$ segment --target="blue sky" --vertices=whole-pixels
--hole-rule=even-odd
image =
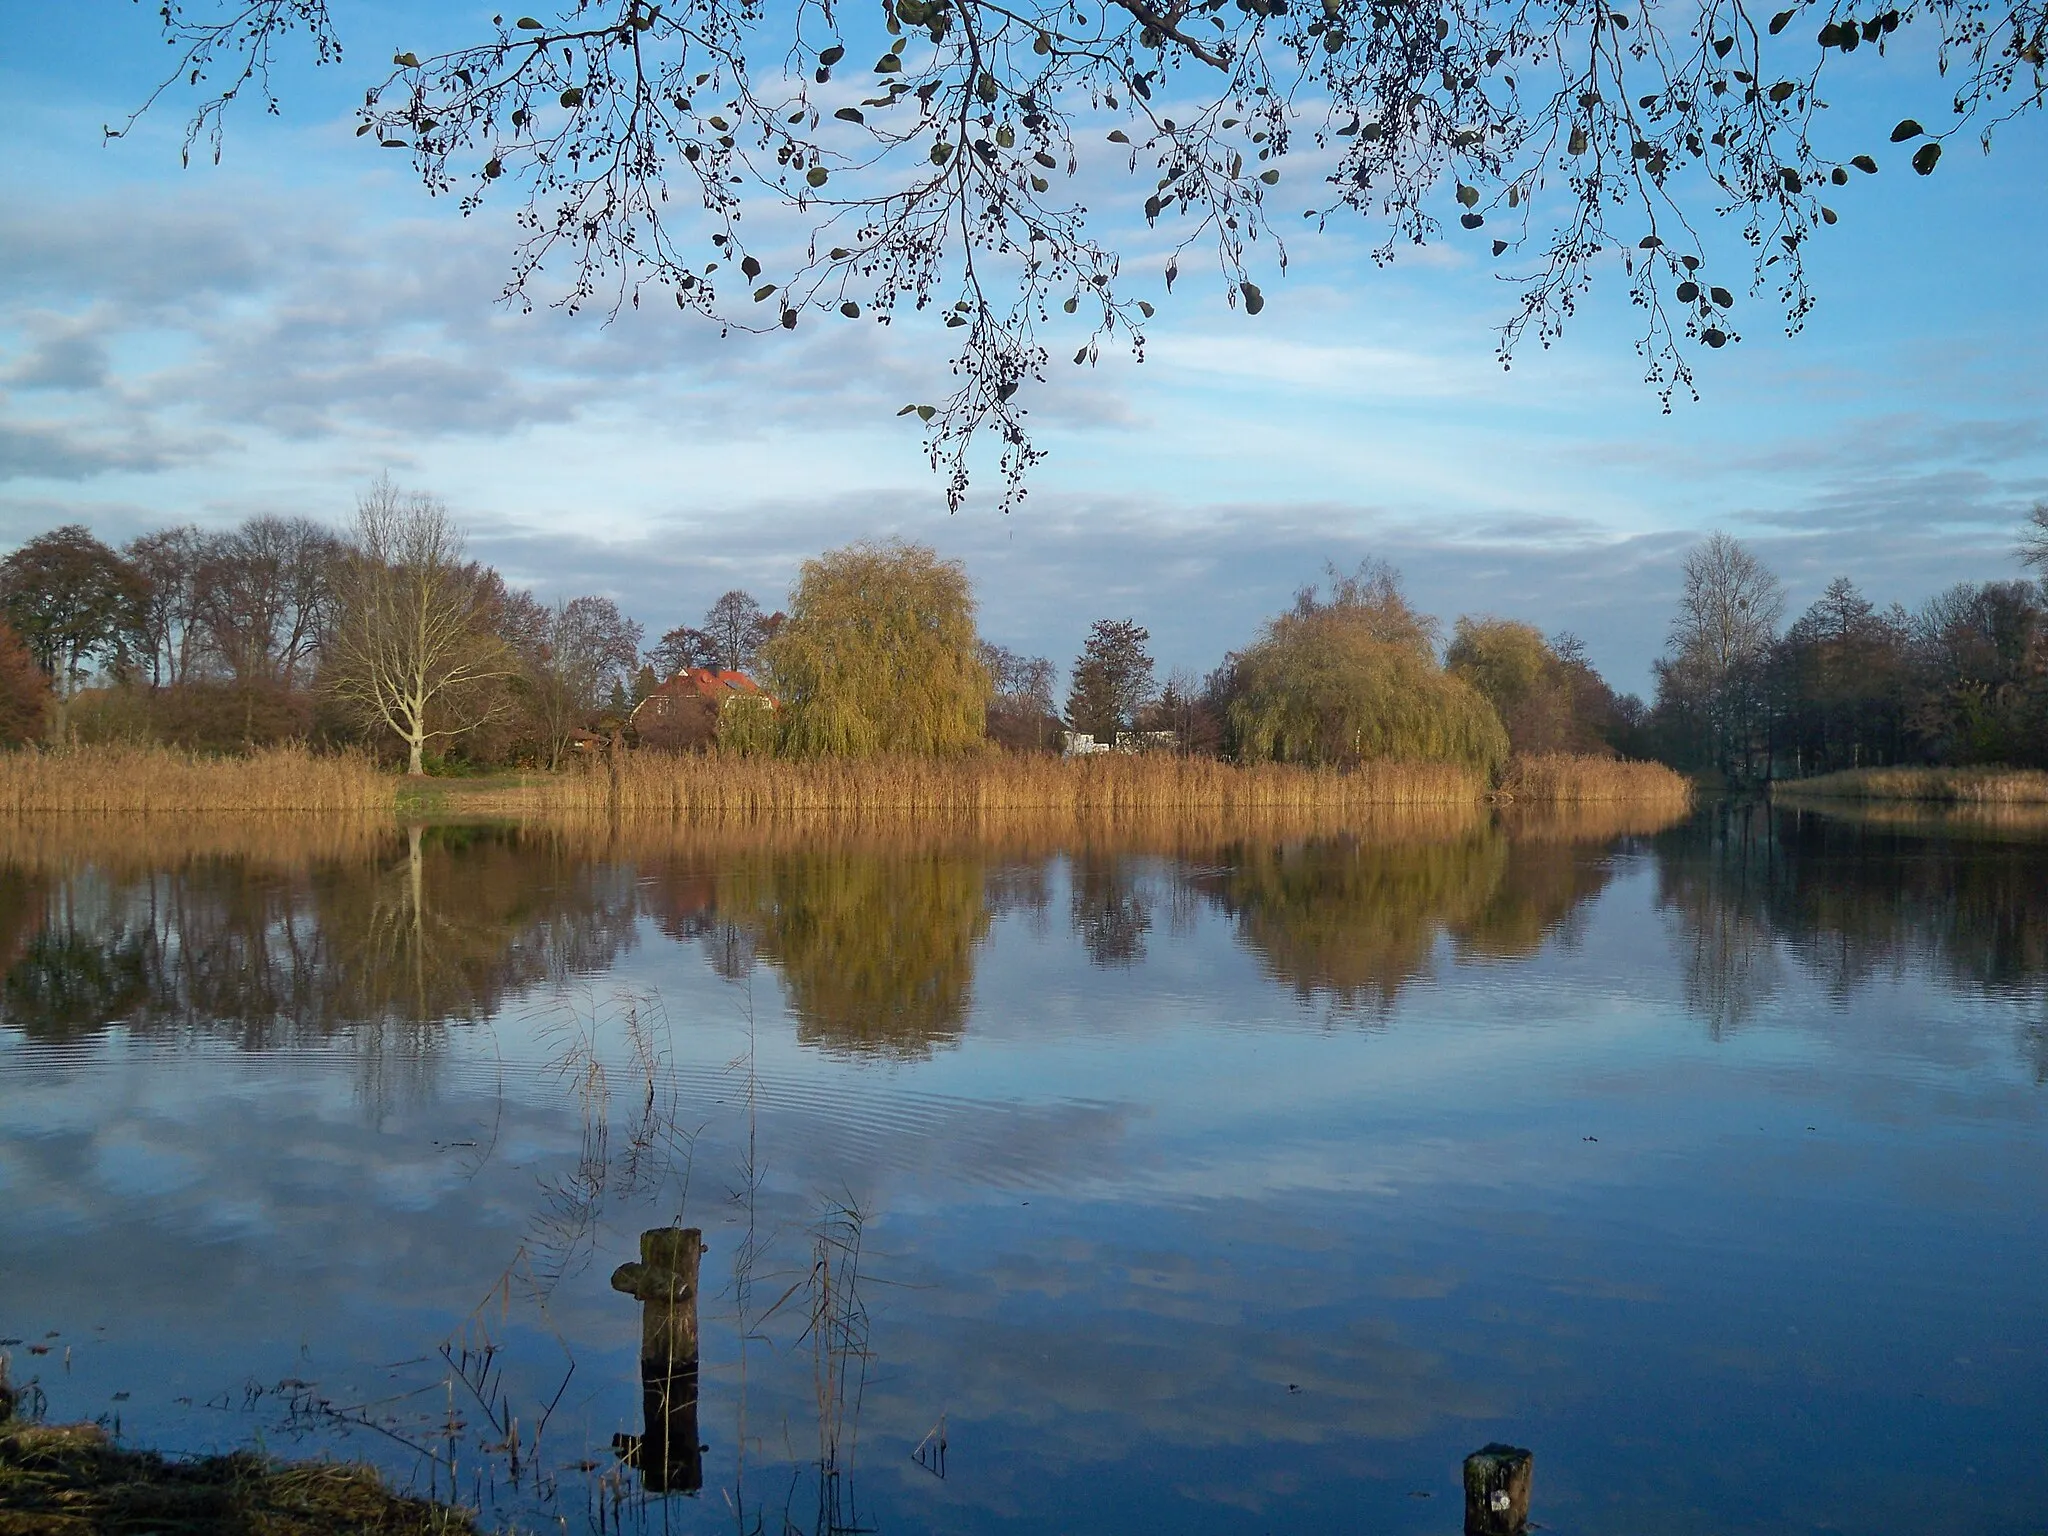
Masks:
[[[2007,127],[1989,158],[1956,144],[1933,178],[1912,177],[1883,129],[1941,95],[1931,69],[1855,55],[1834,87],[1831,133],[1883,150],[1884,173],[1857,182],[1810,256],[1820,303],[1801,336],[1786,339],[1764,300],[1744,304],[1745,341],[1699,361],[1701,402],[1662,407],[1642,379],[1625,292],[1608,284],[1561,343],[1500,371],[1492,347],[1510,297],[1465,245],[1376,269],[1365,230],[1290,238],[1288,272],[1262,271],[1268,306],[1256,320],[1226,306],[1219,283],[1183,280],[1160,308],[1146,361],[1056,367],[1033,412],[1048,458],[1022,508],[1004,517],[983,497],[952,516],[899,404],[943,393],[946,355],[937,329],[810,326],[774,338],[732,337],[660,305],[613,323],[497,304],[512,237],[503,210],[466,221],[353,135],[347,108],[378,60],[468,12],[370,3],[336,6],[351,56],[338,72],[286,71],[284,116],[233,119],[222,164],[180,169],[175,100],[127,140],[103,146],[99,130],[145,96],[164,57],[149,8],[120,0],[0,1],[11,46],[0,73],[14,137],[0,187],[0,543],[80,520],[111,540],[179,520],[220,526],[263,511],[345,520],[358,490],[381,470],[445,497],[471,530],[474,550],[547,597],[606,591],[657,634],[740,584],[775,606],[804,557],[857,538],[904,535],[967,561],[991,638],[1067,662],[1093,617],[1130,615],[1151,628],[1163,667],[1210,668],[1329,561],[1388,557],[1432,613],[1498,612],[1581,633],[1618,686],[1645,688],[1688,543],[1719,527],[1750,541],[1785,578],[1796,608],[1841,573],[1881,600],[1915,603],[1952,581],[2012,576],[2017,521],[2048,489],[2048,311],[2040,302],[2048,132],[2038,120]]]

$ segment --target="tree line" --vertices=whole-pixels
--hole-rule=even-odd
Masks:
[[[1732,538],[1717,533],[1689,552],[1665,654],[1655,665],[1656,695],[1642,734],[1645,748],[1681,768],[1737,785],[1862,767],[1906,764],[2048,766],[2048,502],[2033,507],[2018,543],[2018,559],[2041,579],[1957,583],[1910,610],[1900,603],[1881,609],[1841,577],[1786,627],[1783,585],[1758,557]]]
[[[344,533],[303,518],[257,517],[232,530],[164,529],[113,549],[76,525],[33,538],[0,562],[0,737],[10,742],[142,739],[217,751],[290,739],[369,746],[416,773],[520,765],[554,769],[590,743],[829,756],[1052,750],[1076,742],[1337,768],[1376,758],[1450,762],[1493,772],[1518,753],[1650,757],[1734,782],[1887,762],[2048,761],[2048,586],[2012,581],[1954,587],[1915,612],[1877,610],[1841,580],[1782,634],[1783,587],[1751,552],[1719,533],[1691,550],[1652,706],[1610,687],[1575,637],[1490,615],[1460,616],[1449,633],[1410,602],[1393,567],[1371,559],[1305,589],[1207,677],[1158,673],[1147,630],[1133,618],[1096,620],[1072,664],[1063,702],[1053,662],[984,641],[966,568],[917,543],[857,543],[805,562],[781,612],[736,589],[643,651],[644,628],[600,594],[544,604],[469,555],[444,504],[384,478],[365,491]],[[663,683],[695,668],[754,675],[764,690]],[[2048,505],[2035,510],[2021,558],[2048,573]]]

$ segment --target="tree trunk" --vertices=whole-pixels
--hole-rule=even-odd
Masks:
[[[419,738],[413,738],[408,742],[409,754],[407,772],[408,776],[424,776],[423,755],[423,743]]]

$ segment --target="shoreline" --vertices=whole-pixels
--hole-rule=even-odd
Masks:
[[[1774,781],[1770,790],[1771,799],[1989,807],[2048,804],[2048,771],[1993,767],[1961,768],[1925,767],[1895,767],[1845,770],[1812,778]]]
[[[103,1427],[95,1423],[48,1424],[0,1419],[0,1536],[88,1536],[110,1529],[236,1531],[251,1536],[475,1536],[475,1518],[467,1509],[394,1491],[379,1473],[366,1465],[323,1460],[284,1461],[246,1450],[186,1458],[118,1445]]]
[[[17,752],[0,757],[0,815],[341,813],[383,816],[602,817],[678,821],[767,815],[912,816],[1052,815],[1080,818],[1197,813],[1260,817],[1276,814],[1369,815],[1395,810],[1495,804],[1689,806],[1695,795],[1691,781],[1659,764],[1563,755],[1512,760],[1497,778],[1455,763],[1374,760],[1343,771],[1165,755],[1067,758],[982,753],[959,758],[800,759],[637,752],[581,764],[567,772],[417,779],[391,773],[361,754],[323,754],[290,745],[233,757],[209,757],[156,746]]]

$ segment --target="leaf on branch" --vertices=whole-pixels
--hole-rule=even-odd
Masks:
[[[1919,149],[1914,155],[1911,163],[1914,170],[1922,176],[1930,175],[1942,154],[1942,146],[1937,142],[1930,142]]]
[[[1909,118],[1901,121],[1893,130],[1890,136],[1892,142],[1897,143],[1905,142],[1922,135],[1925,131],[1916,120]]]
[[[543,24],[538,20],[531,17],[522,17],[516,23],[517,28],[525,30],[543,30]]]
[[[1280,171],[1276,168],[1267,170],[1261,173],[1258,179],[1268,185],[1276,185],[1280,178]]]
[[[843,46],[835,44],[823,50],[818,56],[819,65],[827,67],[837,64],[845,55],[845,50]]]
[[[1242,294],[1247,315],[1255,316],[1261,312],[1264,306],[1264,298],[1258,286],[1246,280],[1239,285]]]
[[[1119,128],[1109,132],[1107,136],[1109,142],[1124,144],[1129,144],[1130,140],[1125,132]]]
[[[1860,154],[1852,158],[1850,163],[1864,173],[1873,175],[1878,173],[1878,165],[1874,158],[1866,154]]]
[[[1781,11],[1772,17],[1768,29],[1771,35],[1779,35],[1794,18],[1796,14],[1796,9]]]

